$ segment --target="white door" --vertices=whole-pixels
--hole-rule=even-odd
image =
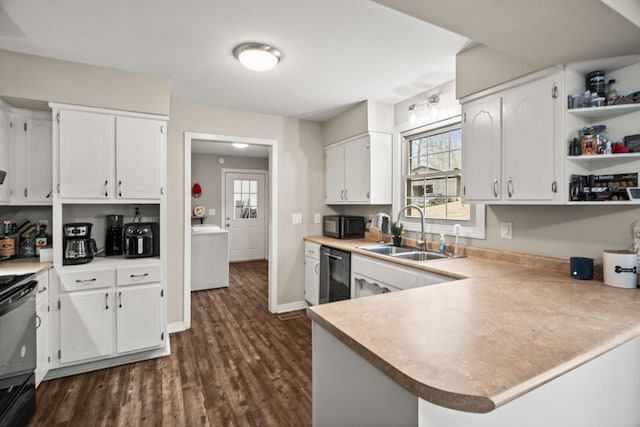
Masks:
[[[225,172],[225,225],[229,235],[229,261],[240,261],[266,258],[265,251],[265,228],[266,224],[265,217],[267,210],[265,204],[265,172],[247,173]]]
[[[463,105],[463,122],[462,126],[463,152],[462,156],[464,189],[463,200],[468,201],[483,201],[501,199],[501,98],[495,97],[488,100],[479,101],[475,103]]]
[[[115,131],[115,117],[110,115],[83,112],[60,110],[60,178],[60,197],[69,198],[96,198],[103,199],[112,197],[114,185]]]
[[[77,362],[100,357],[110,356],[113,351],[113,293],[103,290],[79,292],[60,295],[60,364]]]
[[[552,97],[552,90],[555,84],[556,76],[551,76],[540,80],[514,88],[505,93],[503,97],[504,149],[504,168],[505,174],[503,178],[509,200],[553,200],[555,194],[552,188],[555,178],[555,140],[555,110],[554,105],[557,98]]]
[[[165,122],[156,120],[126,117],[117,117],[116,121],[117,135],[116,150],[117,154],[116,171],[116,197],[121,198],[160,199],[162,182],[161,159],[161,154],[164,149]]]
[[[162,288],[161,284],[135,287],[117,290],[116,302],[117,310],[117,352],[122,353],[161,346],[164,338],[161,315]]]
[[[5,202],[9,200],[10,192],[10,179],[8,175],[10,167],[10,163],[11,123],[10,115],[4,110],[0,108],[0,171],[6,172],[7,174],[4,179],[3,183],[0,184],[0,202]]]
[[[326,197],[325,202],[328,204],[340,204],[345,203],[344,191],[345,187],[345,162],[344,145],[330,147],[325,149],[325,187]]]

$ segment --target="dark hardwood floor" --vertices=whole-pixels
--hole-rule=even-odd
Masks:
[[[230,264],[230,288],[192,292],[192,322],[190,330],[171,335],[171,356],[44,382],[37,388],[37,411],[31,426],[67,425],[74,426],[116,425],[185,426],[205,425],[216,426],[311,426],[311,323],[303,311],[278,315],[269,313],[267,306],[267,261]]]

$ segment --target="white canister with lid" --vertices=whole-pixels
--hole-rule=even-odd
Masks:
[[[624,250],[605,250],[603,253],[603,267],[604,283],[608,285],[623,288],[637,288],[638,258],[635,252]]]

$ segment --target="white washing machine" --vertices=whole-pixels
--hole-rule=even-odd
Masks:
[[[192,225],[191,250],[191,290],[193,291],[225,287],[229,287],[229,255],[228,232],[215,225],[208,224]]]

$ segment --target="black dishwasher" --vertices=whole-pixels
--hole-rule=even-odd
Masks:
[[[321,245],[320,252],[320,289],[319,304],[349,299],[351,294],[350,285],[350,252],[343,251]]]

